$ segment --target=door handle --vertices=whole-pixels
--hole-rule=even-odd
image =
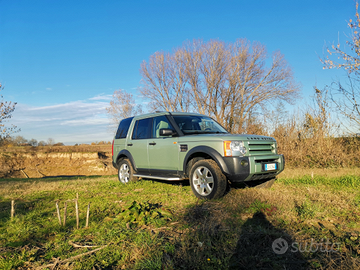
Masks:
[[[148,144],[150,145],[156,145],[156,143],[154,142],[150,143]]]
[[[130,143],[128,144],[126,145],[128,146],[132,146],[134,144]]]

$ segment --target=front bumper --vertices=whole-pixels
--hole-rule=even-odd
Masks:
[[[284,170],[285,160],[283,155],[273,155],[269,156],[262,156],[240,157],[224,157],[223,159],[228,169],[223,171],[227,178],[232,182],[238,182],[258,180],[263,180],[275,178],[278,174]],[[265,164],[276,164],[276,169],[271,170],[267,170]]]

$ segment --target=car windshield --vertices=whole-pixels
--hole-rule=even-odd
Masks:
[[[173,117],[180,129],[185,135],[190,134],[197,134],[218,133],[228,133],[222,126],[212,119],[210,117],[193,115],[173,115]]]

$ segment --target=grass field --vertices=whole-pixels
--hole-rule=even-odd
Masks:
[[[356,269],[360,267],[360,179],[358,171],[350,170],[340,172],[298,171],[288,169],[271,189],[232,187],[224,198],[213,201],[202,201],[195,198],[187,182],[173,183],[142,180],[122,186],[115,176],[96,177],[27,179],[0,179],[0,269]],[[55,203],[58,202],[63,223],[64,203],[67,202],[67,217],[65,226],[59,224]],[[76,229],[75,205],[77,194],[80,212],[80,228]],[[85,227],[87,203],[91,203],[89,225]],[[11,200],[15,200],[15,217],[10,219]]]

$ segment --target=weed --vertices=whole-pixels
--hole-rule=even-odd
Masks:
[[[295,209],[297,214],[301,220],[305,220],[314,218],[316,213],[313,204],[307,201],[305,201],[300,204],[296,204]]]
[[[354,197],[353,202],[355,206],[360,206],[360,193],[358,194]]]
[[[140,203],[133,201],[130,206],[126,207],[123,211],[114,218],[114,221],[122,221],[126,223],[130,226],[141,226],[151,224],[165,225],[166,221],[171,220],[172,215],[173,216],[171,211],[167,209],[162,209],[160,204],[153,204],[148,202]]]
[[[265,214],[271,215],[278,209],[267,202],[263,202],[257,199],[248,207],[247,212],[251,213],[262,212],[267,213]]]

